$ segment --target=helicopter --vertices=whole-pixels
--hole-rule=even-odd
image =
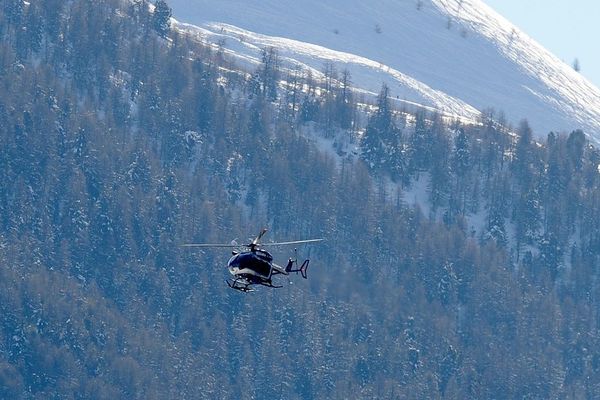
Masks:
[[[294,259],[289,258],[287,265],[283,267],[273,262],[273,256],[263,247],[272,246],[280,246],[319,242],[324,239],[311,239],[282,242],[268,243],[261,244],[260,241],[268,229],[264,227],[257,236],[248,244],[241,246],[235,243],[229,244],[193,243],[183,244],[182,247],[193,247],[208,248],[212,247],[223,248],[234,248],[245,247],[249,250],[243,251],[233,250],[232,255],[227,264],[227,268],[233,277],[231,281],[227,278],[226,282],[230,288],[246,293],[254,291],[251,285],[260,285],[272,288],[280,288],[284,286],[273,284],[272,277],[279,274],[288,275],[291,273],[300,273],[303,278],[307,280],[307,271],[310,260],[306,258],[298,268],[297,254]]]

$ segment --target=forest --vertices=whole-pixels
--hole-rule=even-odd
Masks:
[[[582,131],[535,133],[525,120],[513,128],[499,110],[486,110],[478,123],[465,123],[423,110],[396,108],[384,85],[373,99],[354,93],[350,74],[325,65],[323,79],[285,64],[272,49],[265,49],[255,70],[244,70],[229,59],[219,46],[170,28],[168,3],[143,0],[2,0],[0,8],[0,273],[0,399],[169,399],[174,398],[265,399],[377,398],[394,399],[514,399],[595,398],[600,391],[600,155]],[[312,258],[308,279],[283,280],[285,287],[244,294],[229,289],[225,283],[228,251],[183,249],[181,243],[246,240],[266,225],[269,241],[323,236],[324,243],[298,248],[299,255]],[[289,249],[274,253],[279,261],[290,256]]]

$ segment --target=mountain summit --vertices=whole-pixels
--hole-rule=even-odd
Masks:
[[[390,88],[390,94],[401,103],[416,104],[464,119],[476,119],[482,110],[493,108],[504,112],[513,124],[526,117],[538,136],[544,137],[550,131],[568,131],[582,128],[593,142],[600,143],[600,90],[480,0],[379,0],[374,2],[358,0],[171,0],[174,16],[184,22],[177,25],[180,29],[196,31],[209,41],[219,42],[229,52],[245,62],[257,62],[260,58],[260,50],[266,47],[276,48],[285,64],[304,66],[318,75],[326,63],[331,63],[337,70],[348,69],[355,87],[376,94],[384,81]]]

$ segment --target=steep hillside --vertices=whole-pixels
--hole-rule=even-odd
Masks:
[[[0,237],[0,399],[143,399],[502,398],[595,398],[600,370],[600,153],[587,143],[581,131],[549,136],[546,142],[534,142],[527,122],[517,128],[518,138],[485,114],[481,124],[446,123],[438,114],[396,110],[385,85],[367,114],[343,77],[319,82],[302,72],[292,76],[278,66],[276,53],[266,51],[255,70],[243,70],[218,46],[207,46],[169,29],[167,5],[113,0],[9,0],[0,7]],[[285,287],[243,294],[226,286],[228,251],[184,249],[181,243],[244,240],[266,225],[273,240],[324,237],[327,241],[297,252],[312,259],[308,280],[277,280]],[[275,251],[275,259],[284,263],[292,251]],[[348,153],[336,140],[351,143],[356,151]]]
[[[412,0],[367,2],[355,0],[320,1],[316,0],[287,1],[207,0],[173,0],[174,17],[180,21],[200,26],[202,36],[213,42],[220,42],[243,58],[259,59],[257,47],[274,46],[284,56],[319,71],[330,61],[340,70],[348,68],[357,87],[376,93],[383,81],[388,84],[392,97],[417,103],[468,119],[475,119],[478,111],[490,108],[504,111],[514,126],[522,117],[528,119],[536,135],[543,137],[551,131],[567,131],[582,128],[594,142],[600,141],[600,91],[575,71],[550,53],[479,0]]]

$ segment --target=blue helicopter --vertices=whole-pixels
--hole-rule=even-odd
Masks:
[[[298,264],[297,256],[293,259],[289,258],[286,266],[282,267],[273,261],[273,256],[263,247],[292,245],[319,242],[324,239],[314,239],[298,240],[283,242],[267,243],[261,244],[260,241],[268,229],[263,228],[259,234],[248,244],[241,246],[235,243],[229,244],[193,243],[181,245],[184,247],[198,247],[205,248],[209,247],[232,248],[246,247],[247,251],[241,251],[233,250],[232,255],[227,264],[227,268],[233,277],[231,281],[229,279],[225,280],[230,288],[244,292],[253,292],[252,285],[260,285],[273,288],[281,288],[282,286],[273,284],[272,276],[279,275],[288,275],[291,273],[300,273],[303,278],[307,280],[307,271],[310,260],[306,258],[299,267]]]

